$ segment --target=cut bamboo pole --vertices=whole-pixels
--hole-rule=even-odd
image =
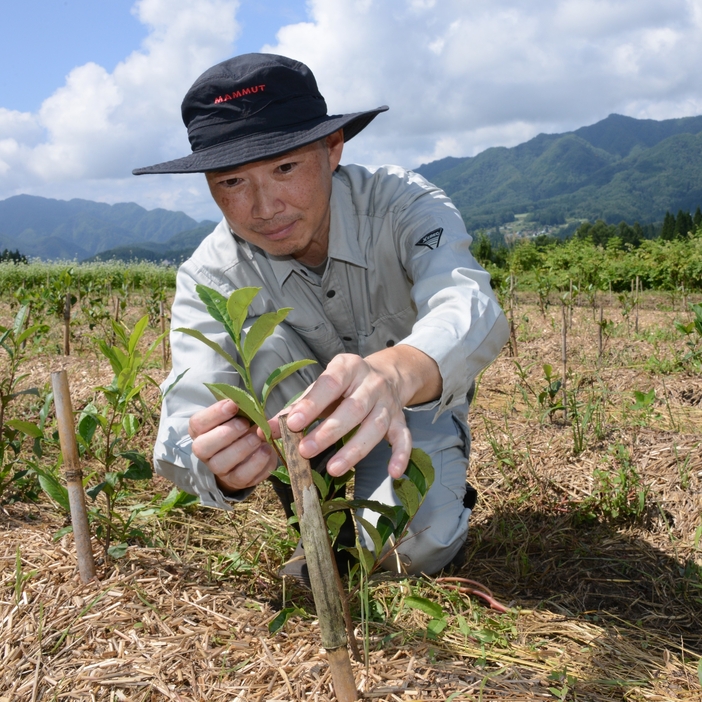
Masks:
[[[509,295],[510,303],[509,307],[510,345],[510,354],[513,358],[518,356],[516,333],[516,329],[514,321],[515,291],[515,279],[512,273],[510,273],[510,290]]]
[[[598,360],[601,360],[603,353],[603,306],[601,305],[599,309],[598,339]]]
[[[64,324],[64,356],[70,356],[70,332],[71,310],[71,294],[69,289],[66,293],[63,312]]]
[[[96,577],[96,572],[88,524],[82,471],[80,466],[67,373],[63,370],[52,373],[52,384],[58,424],[60,444],[63,457],[64,473],[66,480],[80,577],[85,584]]]
[[[347,648],[347,634],[345,626],[341,599],[337,586],[338,574],[332,552],[327,529],[322,513],[317,491],[312,479],[310,462],[300,456],[298,448],[302,434],[288,430],[286,416],[279,418],[282,439],[287,459],[290,478],[311,585],[319,622],[322,644],[327,653],[331,669],[334,691],[339,702],[350,702],[359,699]]]
[[[639,332],[639,310],[640,288],[640,279],[639,275],[636,276],[635,287],[636,291],[635,298],[635,333],[638,334]]]
[[[566,379],[567,373],[567,323],[566,306],[564,303],[562,306],[562,388],[563,400],[564,422],[567,422],[568,418],[567,383]]]

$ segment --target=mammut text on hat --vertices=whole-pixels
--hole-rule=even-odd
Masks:
[[[323,138],[343,128],[345,142],[356,135],[380,113],[389,109],[385,105],[369,111],[341,115],[327,115],[327,104],[319,91],[313,74],[307,66],[290,58],[269,54],[245,54],[221,63],[209,69],[197,79],[184,98],[181,109],[193,153],[188,156],[132,171],[136,175],[151,173],[186,173],[229,169],[251,162],[275,157]]]

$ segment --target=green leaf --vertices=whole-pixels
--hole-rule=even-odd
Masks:
[[[196,291],[201,300],[205,305],[211,317],[222,324],[231,337],[238,346],[239,338],[239,334],[235,331],[227,311],[227,302],[224,296],[214,289],[201,285],[196,285]]]
[[[409,518],[413,518],[417,511],[421,502],[421,496],[416,486],[409,479],[393,479],[393,487],[395,492]]]
[[[243,416],[256,424],[262,431],[267,441],[271,441],[271,431],[270,426],[264,415],[260,412],[252,396],[244,390],[238,387],[220,383],[213,384],[205,383],[206,385],[217,399],[229,399],[235,402],[239,408],[238,414]]]
[[[108,555],[115,559],[123,558],[126,554],[128,549],[128,543],[121,543],[116,545],[109,547],[108,550]]]
[[[314,483],[320,493],[322,501],[327,498],[329,487],[326,482],[323,476],[316,471],[312,469],[311,474]]]
[[[275,386],[298,370],[309,365],[317,363],[318,362],[310,359],[302,359],[284,365],[275,369],[270,375],[264,384],[262,390],[262,402],[264,406],[271,391]]]
[[[392,520],[385,516],[386,515],[381,515],[378,520],[376,527],[381,539],[383,546],[394,533],[395,526]]]
[[[257,318],[247,333],[243,343],[242,353],[244,362],[248,367],[258,351],[267,338],[272,334],[275,329],[288,315],[292,308],[282,308],[274,312],[265,313]]]
[[[43,431],[36,425],[30,422],[15,419],[7,421],[6,424],[12,428],[32,438],[43,438]]]
[[[409,465],[413,468],[416,468],[423,476],[425,483],[425,488],[423,491],[417,483],[413,480],[418,488],[423,498],[434,483],[435,473],[431,458],[426,452],[418,448],[413,448],[411,452]]]
[[[107,481],[103,481],[97,485],[87,490],[86,489],[86,494],[91,498],[94,502],[101,491],[105,490],[107,492],[111,487]]]
[[[443,618],[431,619],[427,624],[427,631],[434,635],[439,635],[446,627],[448,623],[447,619]]]
[[[369,535],[373,543],[376,556],[381,554],[383,546],[383,540],[377,528],[365,519],[356,514],[355,518]]]
[[[465,617],[459,614],[457,617],[457,621],[459,630],[464,637],[467,637],[471,634],[471,630]]]
[[[387,516],[394,523],[397,516],[396,507],[384,504],[377,501],[360,499],[348,500],[344,498],[335,498],[322,504],[322,511],[325,515],[333,511],[348,509],[369,509],[379,514]]]
[[[249,315],[248,312],[251,303],[261,289],[261,287],[244,287],[236,290],[231,294],[226,304],[226,309],[236,334],[237,347],[240,343],[241,331],[245,322]]]
[[[26,321],[27,317],[29,313],[29,305],[24,304],[20,307],[14,318],[12,330],[16,336],[20,333]]]
[[[359,554],[358,549],[354,549],[356,552],[356,557],[359,562],[367,573],[370,573],[372,570],[376,560],[374,554],[368,549],[362,546]]]
[[[128,353],[131,356],[134,352],[138,343],[141,338],[148,323],[148,315],[144,315],[135,325],[129,339],[127,347]]]
[[[227,361],[239,374],[243,379],[244,375],[244,371],[234,358],[218,344],[209,339],[200,332],[196,330],[181,327],[174,330],[174,331],[186,334],[201,341]],[[182,377],[182,373],[178,378],[178,380]]]
[[[83,412],[85,412],[81,418],[78,425],[78,435],[83,441],[86,447],[89,446],[99,423],[97,418],[92,414],[87,413],[88,408]]]
[[[159,514],[165,515],[174,509],[185,507],[195,504],[199,501],[198,497],[174,487],[170,492],[166,498],[162,501],[158,507]]]
[[[130,461],[130,464],[127,469],[122,475],[123,479],[134,480],[147,480],[152,478],[153,473],[150,461],[142,454],[133,451],[129,451],[120,453],[120,456]]]
[[[68,533],[72,533],[73,529],[73,525],[67,525],[53,534],[52,540],[55,542],[61,539],[64,535]]]
[[[440,605],[425,598],[416,596],[409,596],[404,599],[405,605],[411,608],[419,610],[427,614],[435,619],[439,619],[444,618],[444,611]]]
[[[30,327],[25,330],[16,337],[15,344],[18,346],[28,339],[32,336],[40,331],[48,330],[48,326],[43,324],[38,324]]]
[[[46,494],[65,512],[70,513],[70,506],[67,488],[60,483],[57,478],[49,473],[35,469],[35,472],[37,472],[40,485]]]
[[[326,521],[328,529],[333,541],[337,538],[340,530],[347,518],[347,513],[343,511],[334,512],[329,515]]]
[[[125,414],[122,420],[122,426],[124,430],[125,434],[127,438],[132,438],[138,431],[140,427],[139,420],[136,415],[129,413],[130,414]]]
[[[283,609],[279,613],[269,624],[269,633],[275,633],[281,629],[287,622],[290,618],[296,615],[305,615],[305,612],[299,608],[294,606]]]
[[[271,475],[279,479],[282,483],[286,485],[290,485],[291,483],[290,477],[288,473],[286,468],[281,466],[271,473]]]
[[[166,390],[162,394],[162,398],[165,398],[169,393],[191,368],[187,368],[181,373],[177,376],[174,382],[170,384]]]

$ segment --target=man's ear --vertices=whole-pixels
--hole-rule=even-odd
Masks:
[[[336,170],[340,162],[343,150],[344,140],[343,129],[340,129],[324,138],[329,156],[330,169],[332,172]]]

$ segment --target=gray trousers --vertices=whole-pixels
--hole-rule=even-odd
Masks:
[[[447,411],[433,422],[434,409],[413,408],[405,410],[405,417],[413,439],[413,446],[422,449],[431,457],[435,471],[435,481],[410,526],[408,535],[397,549],[397,555],[391,554],[382,562],[385,569],[416,574],[433,574],[448,564],[465,543],[471,511],[463,503],[470,446],[470,435],[466,424]],[[254,384],[260,390],[272,369],[295,360],[316,358],[309,347],[289,325],[281,324],[263,346],[251,367]],[[354,498],[375,500],[390,505],[400,504],[392,487],[392,481],[386,470],[391,451],[387,442],[383,441],[356,465]],[[273,416],[293,397],[305,389],[323,370],[318,364],[303,369],[278,385],[271,394],[266,410],[267,416]],[[380,515],[369,510],[360,510],[359,515],[374,525]],[[372,542],[362,529],[358,529],[363,545],[372,550]]]

